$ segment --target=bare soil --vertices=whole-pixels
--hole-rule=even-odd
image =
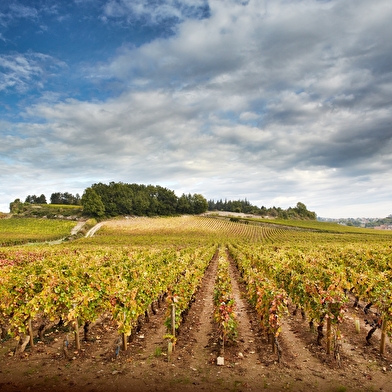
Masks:
[[[218,260],[214,258],[208,268],[196,297],[183,321],[173,356],[169,359],[167,355],[167,342],[163,338],[166,332],[164,325],[166,310],[164,304],[145,321],[126,351],[118,351],[119,341],[115,326],[105,315],[90,328],[89,341],[81,341],[81,350],[75,350],[73,335],[60,327],[47,330],[43,342],[37,338],[34,349],[28,346],[23,353],[15,354],[15,341],[10,340],[2,341],[0,348],[0,391],[75,391],[100,392],[123,391],[171,391],[175,392],[200,391],[336,391],[392,391],[392,347],[388,340],[385,356],[378,355],[380,335],[378,331],[371,339],[372,345],[367,345],[365,337],[370,328],[364,324],[367,317],[362,310],[349,307],[342,328],[343,337],[339,363],[332,354],[327,355],[324,346],[317,346],[315,333],[310,332],[308,320],[304,320],[299,312],[294,317],[292,307],[284,322],[279,341],[283,351],[280,363],[259,326],[258,317],[246,300],[244,285],[232,261],[230,270],[234,295],[237,303],[238,337],[236,344],[224,348],[224,366],[217,366],[217,357],[223,353],[213,315],[213,290]],[[361,331],[357,333],[354,324],[354,317],[360,317]],[[69,343],[67,350],[62,349],[67,335]]]

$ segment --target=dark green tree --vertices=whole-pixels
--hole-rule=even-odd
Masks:
[[[25,204],[26,203],[34,204],[36,201],[36,197],[37,199],[36,195],[28,195],[25,200]]]
[[[208,209],[208,203],[206,199],[200,194],[194,194],[193,197],[193,213],[196,214],[200,214],[206,212]]]
[[[36,204],[47,204],[46,198],[44,194],[42,194],[38,197],[35,195],[28,195],[25,200],[25,203]]]
[[[24,210],[24,203],[19,199],[15,199],[13,203],[12,201],[10,204],[10,212],[13,213],[17,214],[23,212]]]
[[[81,200],[83,208],[83,213],[86,215],[94,216],[96,217],[100,217],[104,216],[105,212],[105,207],[99,195],[91,188],[87,188],[84,193]]]
[[[41,194],[37,199],[37,203],[42,204],[47,204],[47,202],[46,198],[44,194]]]
[[[174,192],[174,191],[168,189],[160,186],[156,186],[157,192],[158,210],[158,214],[161,215],[171,215],[176,214],[177,210],[177,203],[178,199]]]
[[[182,195],[178,200],[177,209],[178,213],[183,214],[192,214],[193,212],[192,206],[191,203],[191,196],[189,193],[188,195],[182,194]]]
[[[298,202],[295,208],[294,209],[297,213],[300,219],[306,219],[315,220],[317,217],[316,213],[308,210],[305,204]]]
[[[50,201],[51,204],[62,204],[62,194],[60,192],[56,192],[51,194]]]

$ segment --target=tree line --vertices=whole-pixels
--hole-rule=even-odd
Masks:
[[[253,205],[247,200],[211,200],[207,201],[202,194],[183,194],[178,198],[173,190],[157,185],[129,184],[121,182],[110,182],[109,184],[97,183],[85,189],[82,198],[79,194],[73,195],[68,192],[55,192],[50,195],[50,204],[71,205],[82,206],[84,215],[102,218],[125,215],[148,216],[187,214],[200,214],[208,211],[227,211],[237,213],[244,213],[283,219],[305,219],[314,220],[318,217],[315,212],[309,211],[303,203],[298,202],[296,206],[285,209],[278,207],[267,208]],[[19,198],[10,204],[10,211],[16,214],[22,212],[24,206],[32,204],[48,204],[44,194],[39,196],[28,195],[23,204]]]
[[[50,204],[54,204],[75,205],[81,205],[81,198],[79,194],[73,195],[67,192],[63,193],[59,192],[51,193],[50,200]],[[25,203],[36,204],[47,204],[47,200],[45,195],[41,194],[40,196],[32,195],[28,195],[25,200]]]
[[[53,193],[50,198],[50,204],[79,205],[83,207],[83,213],[88,216],[101,217],[111,217],[123,215],[151,216],[164,215],[166,216],[180,214],[199,214],[207,211],[208,207],[207,200],[200,194],[183,194],[179,197],[171,190],[161,186],[133,184],[111,182],[108,184],[98,183],[93,185],[85,190],[81,198],[77,193],[75,196],[67,192],[63,193],[59,192]],[[19,198],[10,204],[10,211],[16,214],[24,212],[26,206],[37,204],[41,205],[48,204],[45,195],[40,196],[32,195],[27,196],[23,204]]]
[[[122,215],[153,216],[162,215],[166,216],[180,214],[199,214],[207,211],[208,207],[207,200],[200,194],[184,194],[180,197],[175,196],[174,191],[161,186],[109,182],[109,184],[98,183],[93,185],[85,190],[81,200],[84,213],[88,215],[100,217],[112,217]]]
[[[227,211],[237,213],[243,213],[263,216],[267,216],[280,219],[297,219],[316,220],[317,216],[316,213],[308,210],[304,203],[298,202],[296,206],[285,209],[278,207],[267,208],[263,206],[259,207],[251,204],[248,200],[227,200],[223,201],[221,199],[216,201],[212,200],[208,200],[208,211]]]

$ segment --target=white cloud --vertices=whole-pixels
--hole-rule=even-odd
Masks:
[[[25,92],[37,87],[42,88],[46,79],[51,76],[60,69],[67,67],[63,62],[57,60],[50,56],[40,53],[29,52],[25,54],[17,53],[0,55],[0,91],[13,89],[19,92]]]
[[[87,186],[96,181],[114,181],[171,184],[180,192],[201,192],[208,198],[245,198],[258,205],[289,207],[301,201],[322,216],[351,215],[367,206],[371,214],[386,215],[391,186],[388,176],[392,169],[392,131],[390,126],[392,81],[391,67],[392,57],[391,43],[384,38],[391,32],[392,3],[378,0],[371,4],[365,0],[331,1],[250,1],[245,4],[233,0],[209,1],[209,14],[199,14],[206,3],[165,1],[155,8],[149,2],[110,0],[103,9],[108,23],[117,18],[128,22],[143,18],[150,23],[161,23],[164,18],[176,18],[181,22],[169,38],[157,38],[141,46],[125,43],[112,58],[91,66],[86,72],[97,86],[117,82],[121,92],[108,98],[85,101],[74,99],[59,101],[60,94],[47,94],[24,110],[25,123],[3,125],[4,141],[0,148],[3,156],[22,173],[34,167],[39,178],[57,178],[57,183],[70,183],[70,172],[75,178],[74,183]],[[27,91],[32,85],[43,86],[49,65],[60,67],[55,60],[30,53],[0,56],[0,65],[5,72],[0,87]],[[1,181],[13,182],[11,171],[0,176]],[[25,174],[26,186],[33,186],[31,179]],[[371,210],[368,200],[375,201]],[[43,193],[32,189],[28,193]]]
[[[9,4],[9,8],[13,17],[19,18],[36,19],[38,16],[38,12],[36,8],[20,4],[17,2]]]
[[[181,21],[189,17],[198,18],[203,17],[208,7],[208,2],[205,0],[183,0],[179,1],[173,0],[165,0],[160,2],[144,0],[110,0],[103,6],[104,15],[105,19],[110,18],[121,18],[130,23],[136,19],[144,19],[147,23],[156,24],[169,19],[174,19],[178,21]]]

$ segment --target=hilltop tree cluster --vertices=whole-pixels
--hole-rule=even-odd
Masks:
[[[41,196],[32,195],[28,195],[25,200],[25,203],[36,204],[47,204],[47,202],[46,198],[44,194],[39,195]]]
[[[78,205],[81,205],[81,198],[79,194],[73,195],[67,192],[63,193],[57,192],[52,194],[50,198],[50,203],[53,204]]]
[[[81,199],[79,194],[73,195],[67,192],[63,193],[59,192],[51,193],[50,200],[50,204],[54,204],[75,205],[81,205]],[[41,196],[32,195],[28,195],[25,200],[25,203],[34,204],[47,204],[47,200],[44,194],[39,195]]]
[[[280,207],[265,208],[264,206],[260,207],[253,205],[247,200],[237,200],[233,201],[229,200],[224,201],[220,200],[216,201],[212,200],[208,200],[208,211],[227,211],[237,213],[242,213],[273,217],[273,218],[286,219],[298,219],[315,220],[317,217],[316,213],[308,210],[304,203],[298,202],[296,207],[290,207],[287,209],[283,209]]]
[[[111,217],[121,215],[153,216],[160,215],[191,214],[199,214],[207,211],[208,207],[206,199],[200,194],[188,195],[184,194],[178,198],[173,191],[160,186],[119,183],[112,182],[108,184],[99,183],[93,185],[85,190],[81,200],[84,212],[86,214],[99,217],[104,216]]]

